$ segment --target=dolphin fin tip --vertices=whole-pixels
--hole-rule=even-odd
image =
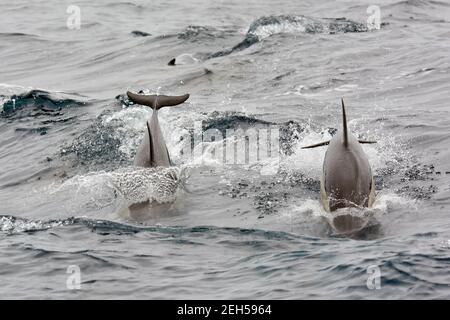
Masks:
[[[326,141],[315,144],[302,147],[300,148],[303,149],[308,149],[324,146],[329,144],[330,142],[330,140],[329,140],[327,141]]]
[[[344,101],[343,97],[341,97],[342,112],[343,130],[343,143],[346,149],[348,146],[348,136],[347,121],[345,108]]]
[[[369,140],[359,140],[357,141],[361,144],[374,144],[378,143],[377,141]]]

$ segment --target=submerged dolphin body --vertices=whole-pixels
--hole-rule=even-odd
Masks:
[[[135,166],[148,168],[155,167],[170,167],[172,164],[164,138],[158,120],[158,110],[163,107],[168,106],[173,106],[178,105],[184,102],[189,98],[189,94],[178,96],[150,95],[140,95],[129,92],[126,94],[133,103],[151,107],[153,111],[151,119],[147,120],[145,134],[143,139],[138,149],[134,162]],[[131,216],[135,219],[145,219],[148,213],[149,205],[152,209],[152,215],[156,215],[156,211],[160,211],[159,216],[167,210],[167,205],[154,206],[149,200],[144,202],[133,204],[128,207]]]
[[[342,105],[343,123],[342,127],[331,140],[304,147],[302,149],[312,148],[329,145],[325,155],[323,166],[323,174],[321,180],[321,199],[324,209],[330,212],[336,211],[337,209],[349,207],[371,207],[375,199],[375,188],[370,163],[360,144],[365,143],[377,143],[373,141],[357,140],[347,129],[347,123],[344,103],[342,98]],[[349,232],[364,226],[364,222],[361,218],[347,214],[348,215],[338,215],[333,219],[333,223],[336,229],[341,232]]]

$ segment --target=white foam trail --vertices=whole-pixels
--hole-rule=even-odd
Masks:
[[[248,33],[250,33],[257,36],[259,40],[261,40],[275,34],[286,33],[302,33],[306,31],[304,19],[296,21],[285,21],[277,23],[262,25],[253,30]]]
[[[287,220],[291,223],[300,223],[304,221],[312,218],[325,217],[327,218],[332,217],[330,213],[324,210],[319,200],[313,199],[307,199],[298,204],[293,204],[287,208],[280,211],[280,218],[283,220]]]
[[[102,121],[104,126],[112,126],[114,129],[113,134],[118,140],[122,142],[119,150],[130,159],[135,153],[143,136],[146,126],[146,122],[145,120],[149,118],[151,111],[147,108],[139,106],[139,107],[128,108],[103,117]]]
[[[63,221],[46,222],[38,221],[29,221],[16,219],[12,217],[0,217],[0,231],[4,232],[13,233],[19,233],[32,230],[38,230],[47,229],[60,226],[67,224],[67,222]]]
[[[372,208],[346,208],[340,209],[332,213],[325,211],[322,205],[318,199],[307,199],[299,203],[293,203],[288,207],[280,211],[279,218],[279,222],[282,223],[300,227],[304,224],[317,223],[323,223],[323,218],[330,222],[338,215],[350,215],[367,219],[373,218],[377,219],[384,215],[400,209],[417,210],[417,200],[402,197],[390,191],[385,191],[382,193],[378,194]]]
[[[378,193],[374,203],[373,204],[373,209],[378,210],[384,213],[388,213],[392,211],[397,208],[408,208],[412,210],[418,210],[418,200],[401,196],[395,193],[388,190],[384,190]]]
[[[182,53],[184,54],[181,54],[175,58],[175,64],[178,65],[183,65],[194,64],[199,63],[199,60],[192,55],[193,54],[186,53]]]
[[[30,91],[34,89],[39,90],[45,90],[36,88],[23,86],[17,85],[13,85],[5,83],[0,83],[0,94],[5,94],[3,93],[10,94],[15,94],[24,93]]]
[[[166,168],[160,167],[152,168],[126,167],[109,172],[96,172],[83,175],[78,175],[66,181],[60,185],[54,185],[49,188],[48,192],[50,196],[58,198],[59,202],[62,198],[66,197],[66,210],[78,216],[81,210],[97,212],[101,209],[113,207],[117,207],[123,204],[130,205],[136,203],[148,201],[155,201],[159,203],[173,202],[184,183],[187,177],[187,172],[185,167],[172,167]]]
[[[111,180],[117,191],[119,191],[128,204],[138,203],[148,201],[155,201],[159,203],[166,203],[174,201],[176,197],[176,193],[181,182],[181,178],[183,174],[183,168],[177,167],[164,168],[160,167],[152,168],[141,168],[129,167],[117,170],[110,173]]]
[[[322,172],[322,165],[327,147],[323,147],[310,149],[301,149],[302,147],[331,139],[333,137],[325,129],[320,132],[316,132],[311,129],[309,124],[302,133],[296,133],[300,136],[298,140],[292,147],[294,153],[282,159],[281,168],[287,172],[300,171],[309,177],[318,180],[320,179]]]

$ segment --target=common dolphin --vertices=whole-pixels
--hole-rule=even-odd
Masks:
[[[140,95],[132,93],[128,91],[127,95],[133,103],[151,107],[153,111],[151,119],[147,121],[146,125],[147,127],[144,137],[138,150],[134,162],[134,166],[147,167],[167,167],[171,166],[170,158],[158,120],[158,110],[166,106],[173,106],[178,105],[184,102],[189,98],[189,94],[178,96],[150,95]]]
[[[178,96],[150,95],[140,95],[132,93],[128,91],[127,95],[133,103],[148,106],[152,108],[153,112],[150,120],[147,120],[144,137],[138,149],[134,162],[135,166],[148,168],[153,167],[170,167],[172,164],[164,138],[158,120],[158,110],[166,106],[173,106],[178,105],[184,102],[189,98],[189,94]],[[148,206],[153,204],[146,201],[147,202],[133,204],[129,206],[130,213],[133,218],[138,219],[145,218],[145,216],[148,212]],[[166,206],[160,206],[159,211],[166,211]],[[152,207],[153,211],[156,208]]]
[[[302,149],[313,148],[328,145],[323,164],[323,173],[321,179],[321,201],[323,206],[326,211],[331,212],[341,208],[352,207],[371,207],[375,199],[375,187],[371,167],[367,157],[360,144],[373,143],[377,143],[374,141],[358,140],[348,131],[345,108],[343,99],[341,99],[343,120],[342,127],[331,140],[308,146],[303,147]],[[364,223],[361,218],[349,215],[338,215],[333,220],[334,225],[340,232],[348,232],[361,227]]]

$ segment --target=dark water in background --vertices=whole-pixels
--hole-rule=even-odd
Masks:
[[[449,218],[450,156],[450,3],[446,1],[245,1],[76,1],[81,10],[81,30],[69,30],[66,25],[68,1],[1,1],[0,5],[0,224],[0,298],[362,298],[450,298],[450,225]],[[328,229],[319,200],[319,181],[325,149],[300,150],[301,146],[323,140],[340,124],[339,98],[345,97],[352,131],[364,137],[378,140],[378,144],[364,146],[374,170],[379,197],[375,205],[379,227],[358,239],[338,238]],[[129,106],[122,98],[127,89],[170,94],[192,94],[186,105],[160,111],[160,120],[172,158],[189,173],[170,213],[139,223],[118,215],[119,201],[111,178],[134,180],[118,169],[130,166],[150,112],[143,107]],[[282,152],[278,174],[261,176],[258,171],[268,163],[251,166],[226,166],[209,159],[186,159],[179,156],[183,135],[193,130],[195,120],[218,129],[280,125]],[[381,7],[382,30],[366,31],[367,7],[374,4]],[[81,270],[81,290],[67,290],[68,266],[77,265]],[[369,290],[366,284],[369,266],[381,268],[381,290]],[[175,66],[166,65],[174,57],[187,53],[198,61]]]

